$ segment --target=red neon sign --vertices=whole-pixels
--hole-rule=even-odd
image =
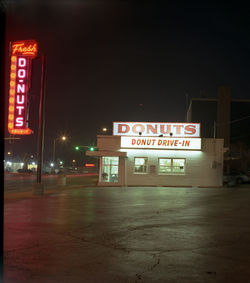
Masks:
[[[31,71],[31,61],[37,54],[37,45],[36,41],[33,40],[14,42],[11,45],[11,57],[10,76],[9,99],[8,130],[11,134],[22,135],[28,135],[34,132],[28,128],[27,121],[27,101],[28,91],[30,87]]]
[[[95,167],[95,164],[91,163],[85,163],[85,167]]]
[[[13,42],[11,46],[11,51],[12,55],[24,55],[29,56],[36,57],[38,49],[37,44],[37,42],[33,40],[23,40],[25,41]]]

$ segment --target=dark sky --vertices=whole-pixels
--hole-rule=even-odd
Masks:
[[[248,6],[239,6],[226,3],[206,4],[203,0],[199,5],[190,3],[183,4],[184,1],[169,1],[170,4],[160,4],[168,1],[125,1],[43,0],[16,0],[7,2],[6,23],[6,82],[8,86],[8,46],[10,41],[26,39],[35,39],[39,42],[40,54],[46,54],[47,61],[45,151],[45,160],[51,159],[53,139],[61,134],[66,134],[71,138],[67,145],[58,144],[58,154],[64,154],[71,158],[73,145],[87,145],[95,142],[98,131],[104,126],[112,128],[112,121],[160,121],[164,122],[185,121],[188,99],[203,96],[216,98],[219,86],[230,86],[232,98],[250,99],[249,69],[250,63],[250,11]],[[30,127],[35,131],[34,135],[22,138],[11,145],[6,144],[6,150],[10,149],[21,155],[25,152],[36,155],[37,109],[39,97],[40,63],[38,58],[34,63],[31,105],[31,118]]]

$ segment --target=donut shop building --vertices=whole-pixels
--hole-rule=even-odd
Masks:
[[[200,137],[200,129],[201,125],[198,123],[166,123],[144,122],[113,122],[113,135],[97,135],[97,151],[87,151],[86,155],[99,158],[99,175],[98,186],[186,186],[209,187],[220,187],[223,183],[223,155],[224,143],[223,139],[205,138]]]

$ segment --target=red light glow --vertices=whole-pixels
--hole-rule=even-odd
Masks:
[[[12,55],[25,55],[32,56],[36,57],[38,49],[37,44],[37,42],[33,40],[23,40],[25,41],[13,42],[13,43],[11,47]]]
[[[20,135],[28,135],[32,133],[32,130],[27,127],[27,97],[30,84],[31,65],[31,61],[37,54],[37,43],[33,40],[27,41],[13,42],[11,46],[11,62],[10,71],[9,106],[8,125],[8,129],[11,134]]]
[[[95,167],[95,164],[91,163],[87,163],[86,162],[85,167]]]

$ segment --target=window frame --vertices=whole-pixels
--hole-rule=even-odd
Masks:
[[[102,156],[102,169],[100,170],[102,170],[101,175],[101,182],[106,183],[118,183],[119,181],[119,156]],[[112,167],[116,167],[117,169],[117,181],[112,182],[111,180],[107,181],[105,180],[103,175],[108,173],[103,172],[106,170],[104,170],[105,166],[107,169],[108,167],[111,175],[111,173]],[[118,164],[105,164],[105,162],[103,162],[104,161],[103,158],[118,158]],[[109,177],[110,179],[110,176]]]
[[[160,157],[162,158],[158,158],[158,175],[185,175],[186,173],[186,158],[174,158],[164,157]],[[171,160],[171,165],[169,166],[165,166],[171,169],[171,171],[169,172],[160,172],[160,160],[162,159],[166,159]],[[173,171],[174,167],[177,167],[173,165],[174,160],[183,160],[184,162],[184,171],[182,172],[175,172]]]
[[[149,168],[148,163],[148,157],[134,157],[133,170],[133,174],[148,174],[148,166]],[[147,167],[146,168],[145,172],[136,172],[135,170],[135,166],[141,166],[139,165],[135,165],[135,160],[137,159],[142,159],[146,160],[146,165],[141,165],[143,166]]]

